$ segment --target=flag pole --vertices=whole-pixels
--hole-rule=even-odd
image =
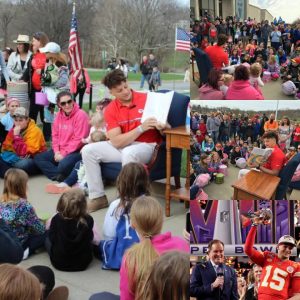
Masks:
[[[177,32],[177,23],[174,25],[176,26],[175,35],[175,45],[174,49],[173,64],[173,69],[175,73],[175,66],[176,52],[176,48]],[[173,89],[175,92],[175,77],[173,77]]]

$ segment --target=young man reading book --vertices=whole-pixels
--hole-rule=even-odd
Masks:
[[[147,94],[134,91],[130,89],[126,78],[121,70],[116,69],[106,75],[102,82],[109,90],[115,98],[108,106],[104,113],[104,118],[107,125],[107,136],[110,141],[105,141],[89,144],[83,147],[82,152],[82,159],[86,169],[86,173],[89,195],[88,210],[92,212],[108,206],[108,201],[105,194],[100,165],[101,162],[120,162],[124,165],[130,162],[138,162],[146,164],[150,161],[153,152],[157,143],[161,143],[161,136],[159,131],[163,129],[161,124],[159,124],[155,118],[148,118],[141,124],[141,119],[147,98]]]
[[[257,163],[247,165],[251,168],[255,168],[263,172],[271,175],[278,176],[281,169],[282,169],[286,162],[286,158],[284,154],[278,145],[278,136],[276,132],[272,131],[267,131],[263,136],[263,140],[266,147],[267,148],[272,148],[273,150],[271,154],[265,162],[261,164]],[[239,171],[238,179],[239,178],[240,178],[248,173],[251,170],[245,169],[243,169]]]

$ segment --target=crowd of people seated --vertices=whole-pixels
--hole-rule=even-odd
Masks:
[[[199,99],[212,100],[220,100],[224,99],[229,100],[262,100],[264,97],[261,88],[271,80],[282,80],[281,89],[278,93],[282,92],[286,95],[299,98],[300,66],[300,23],[296,23],[295,25],[289,24],[281,20],[272,22],[262,20],[261,22],[250,17],[246,20],[240,20],[235,17],[228,16],[225,20],[221,17],[212,18],[208,16],[204,16],[199,20],[195,20],[191,24],[191,51],[197,62],[200,75],[200,80]],[[200,71],[205,68],[208,76]],[[223,73],[228,76],[227,80],[223,77]]]
[[[262,172],[277,176],[287,162],[300,152],[300,122],[292,122],[289,118],[285,116],[280,120],[275,120],[275,113],[268,116],[264,113],[258,113],[254,115],[243,113],[237,115],[231,112],[212,111],[208,113],[200,113],[196,111],[191,111],[191,135],[190,139],[191,149],[191,173],[190,182],[191,186],[197,185],[203,188],[208,184],[215,179],[216,174],[221,173],[227,175],[233,165],[240,168],[239,177],[243,176],[250,170],[246,168],[248,159],[254,147],[261,148],[272,148],[272,153],[264,164],[252,166],[251,167],[259,168]],[[299,172],[300,166],[298,166],[289,186],[292,189],[299,189]]]

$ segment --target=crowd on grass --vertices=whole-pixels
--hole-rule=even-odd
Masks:
[[[7,85],[7,96],[5,100],[5,112],[0,121],[1,138],[0,173],[4,187],[0,202],[0,272],[1,282],[0,299],[22,299],[17,295],[22,294],[23,300],[54,299],[66,300],[68,296],[68,287],[64,286],[54,289],[55,279],[51,268],[44,266],[27,271],[13,265],[44,249],[48,254],[52,266],[58,270],[70,272],[86,270],[95,257],[101,260],[102,270],[120,270],[120,295],[103,292],[92,295],[91,299],[174,299],[187,299],[189,284],[188,277],[189,241],[181,237],[174,236],[169,232],[162,232],[163,222],[163,210],[158,200],[151,196],[148,164],[153,156],[156,145],[162,141],[162,130],[168,125],[159,123],[154,117],[141,121],[148,93],[132,91],[122,68],[116,68],[107,73],[101,81],[115,99],[105,99],[97,104],[96,110],[91,117],[76,102],[74,97],[79,88],[89,90],[85,69],[77,79],[74,74],[68,76],[67,59],[58,44],[50,41],[45,33],[36,32],[30,42],[27,35],[19,35],[16,41],[18,50],[9,56],[7,65],[15,65],[15,82],[10,68],[3,68]],[[27,196],[29,177],[36,174],[42,174],[52,181],[44,188],[47,193],[62,194],[57,203],[56,212],[50,219],[41,220]],[[116,183],[119,198],[109,203],[106,195],[100,165],[103,161],[122,164]],[[100,233],[91,213],[108,207]],[[25,104],[15,92],[13,98],[10,93],[17,85],[26,83],[29,89],[21,97],[31,99]],[[35,102],[42,92],[49,101],[43,105]],[[42,129],[36,124],[38,113],[42,122]],[[164,278],[164,284],[157,278]],[[12,55],[15,61],[10,64]]]
[[[240,20],[230,16],[225,19],[221,17],[212,18],[208,14],[199,20],[194,20],[191,24],[191,52],[197,62],[200,75],[199,99],[212,100],[263,100],[264,96],[261,88],[271,80],[281,80],[281,91],[286,95],[299,98],[300,64],[300,23],[290,24],[283,21],[277,22],[259,21],[254,19]]]
[[[191,114],[191,135],[190,139],[191,149],[191,186],[195,185],[205,189],[205,186],[216,179],[216,174],[221,173],[226,176],[232,167],[237,167],[241,169],[239,177],[244,175],[250,170],[245,168],[247,167],[247,161],[255,147],[260,148],[273,148],[272,153],[265,164],[253,166],[268,174],[278,176],[280,171],[286,164],[290,160],[298,153],[300,153],[300,121],[294,122],[285,116],[280,120],[275,120],[275,113],[268,116],[264,113],[258,113],[254,115],[243,113],[237,115],[231,112],[215,111],[201,114],[195,110]],[[300,189],[299,172],[300,166],[297,167],[289,187],[292,189]],[[204,192],[203,198],[207,197]]]

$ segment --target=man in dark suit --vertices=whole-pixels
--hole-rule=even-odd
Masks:
[[[211,240],[208,245],[208,256],[209,260],[206,262],[197,264],[193,270],[190,286],[190,296],[195,297],[199,300],[238,300],[237,285],[237,278],[236,273],[234,269],[224,264],[224,243],[219,240]]]

